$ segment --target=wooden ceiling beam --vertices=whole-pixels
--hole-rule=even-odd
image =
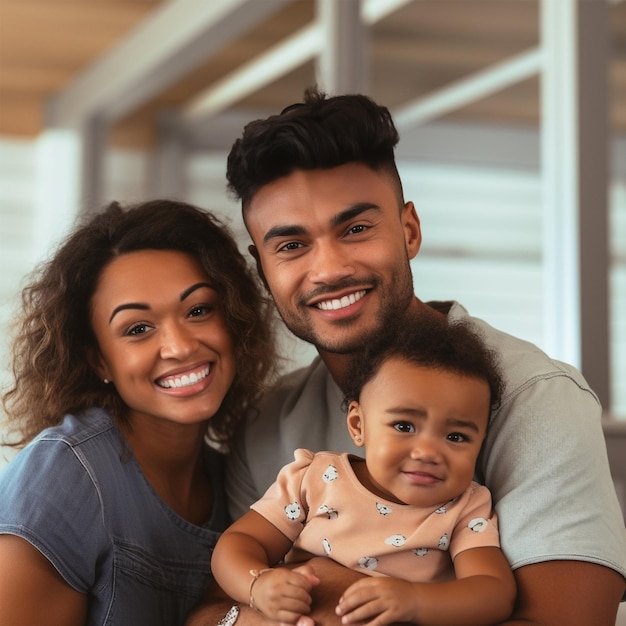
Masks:
[[[35,63],[40,64],[43,58],[49,65],[61,63],[77,68],[85,61],[103,52],[148,14],[153,7],[158,4],[157,0],[139,3],[133,2],[118,3],[68,1],[31,0],[27,2],[3,2],[1,9],[2,33],[0,40],[0,57],[4,62]]]
[[[141,106],[209,57],[214,52],[285,4],[289,0],[214,0],[200,3],[195,0],[173,0],[162,5],[143,21],[140,26],[80,75],[66,88],[48,102],[46,117],[49,125],[74,127],[93,117],[111,123]]]

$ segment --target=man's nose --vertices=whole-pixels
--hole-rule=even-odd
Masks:
[[[333,284],[347,277],[353,276],[356,272],[354,262],[346,254],[345,246],[341,246],[337,241],[325,241],[316,243],[313,255],[309,256],[311,264],[309,270],[309,276],[312,282],[316,283]]]

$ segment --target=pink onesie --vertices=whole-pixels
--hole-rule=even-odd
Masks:
[[[358,481],[350,464],[349,455],[326,452],[313,453],[303,448],[294,452],[295,461],[282,468],[275,482],[251,508],[263,516],[294,542],[294,554],[302,550],[314,555],[327,556],[347,567],[372,575],[387,575],[411,581],[435,582],[454,578],[452,560],[462,551],[477,547],[499,546],[497,521],[488,489],[474,482],[463,494],[436,509],[397,504],[375,496]]]

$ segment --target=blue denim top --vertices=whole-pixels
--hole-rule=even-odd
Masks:
[[[71,587],[89,596],[87,625],[172,626],[183,623],[190,612],[204,597],[212,577],[210,567],[211,554],[220,533],[228,523],[223,488],[221,455],[206,446],[206,468],[213,485],[214,500],[212,518],[201,528],[182,519],[162,501],[144,476],[125,441],[108,413],[96,409],[77,415],[67,415],[60,425],[45,430],[12,460],[0,476],[0,533],[16,535],[26,539],[46,556]]]

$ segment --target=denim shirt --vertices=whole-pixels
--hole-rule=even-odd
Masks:
[[[78,415],[67,415],[60,425],[45,430],[12,460],[0,476],[0,533],[23,537],[46,556],[70,586],[89,597],[87,625],[171,626],[183,623],[193,608],[204,598],[212,577],[210,567],[211,554],[220,533],[228,523],[223,488],[221,455],[206,447],[206,466],[213,485],[214,501],[212,518],[201,528],[181,518],[162,501],[145,477],[109,414],[96,408]]]

